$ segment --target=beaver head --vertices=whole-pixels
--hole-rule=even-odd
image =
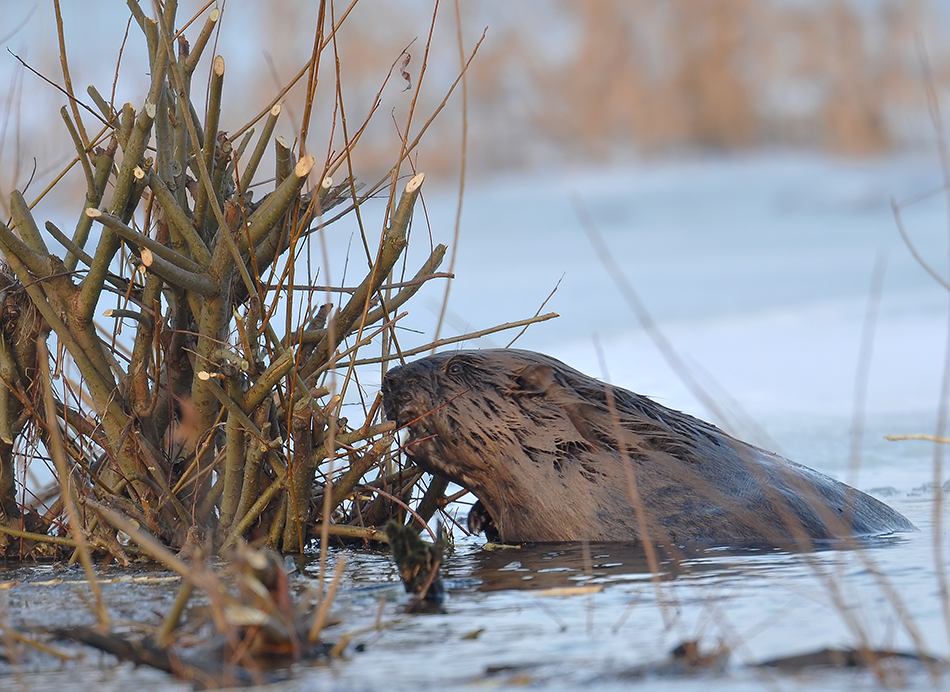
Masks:
[[[655,404],[624,390],[612,388],[543,354],[509,349],[445,352],[392,369],[383,380],[383,403],[387,417],[408,430],[405,453],[424,470],[446,477],[476,494],[503,541],[628,540],[635,531],[629,489],[622,465],[606,461],[620,458],[616,436],[617,418],[630,418],[626,410],[633,406],[639,434],[627,441],[625,453],[642,455],[648,447],[675,448],[685,459],[694,453],[692,440],[682,440],[668,424],[651,418],[649,406]]]

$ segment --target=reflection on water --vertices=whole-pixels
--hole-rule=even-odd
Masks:
[[[916,636],[929,653],[947,652],[945,625],[936,606],[930,525],[917,516],[922,533],[865,540],[858,550],[829,544],[807,554],[788,550],[696,550],[680,561],[662,560],[660,579],[654,581],[644,550],[632,545],[538,545],[487,551],[480,542],[464,539],[446,557],[444,571],[449,593],[444,615],[407,617],[400,611],[407,599],[395,579],[372,583],[389,569],[370,566],[386,556],[364,554],[360,559],[363,572],[339,598],[349,631],[370,627],[353,638],[360,651],[350,662],[331,665],[346,690],[398,681],[400,689],[534,684],[557,690],[593,685],[600,689],[623,688],[633,677],[648,688],[691,683],[668,679],[667,674],[700,675],[704,684],[724,690],[760,688],[763,680],[785,687],[849,689],[855,684],[877,685],[869,671],[812,670],[799,677],[751,666],[769,659],[822,649],[866,645],[883,649],[917,651]],[[702,652],[728,651],[728,657],[714,656],[718,671],[685,669],[667,656],[679,644],[698,640]],[[912,660],[901,663],[899,672],[909,686],[931,687],[930,672]],[[378,627],[355,611],[372,601],[383,604]],[[578,589],[572,596],[569,587],[597,585],[600,589]],[[311,672],[306,675],[322,679],[326,673]]]
[[[652,578],[649,563],[643,550],[638,546],[595,544],[588,546],[577,544],[528,545],[513,549],[480,550],[471,557],[472,575],[479,580],[479,590],[488,591],[511,589],[544,589],[561,588],[605,581],[615,578],[639,580]],[[667,565],[662,566],[661,578],[668,578]]]
[[[542,544],[482,549],[456,558],[447,558],[446,569],[451,576],[454,570],[468,572],[468,577],[477,580],[479,590],[488,591],[511,589],[532,590],[562,588],[587,584],[606,584],[622,582],[641,582],[655,579],[649,557],[641,546],[611,543],[588,544]],[[794,544],[765,548],[695,547],[658,548],[656,579],[663,581],[678,579],[699,579],[712,573],[726,575],[732,569],[741,570],[758,560],[775,563],[801,552]],[[814,541],[812,553],[851,550],[856,545],[865,551],[897,545],[908,540],[906,535],[889,535],[855,540],[834,540]]]

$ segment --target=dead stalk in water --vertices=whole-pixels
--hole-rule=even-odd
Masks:
[[[933,509],[933,536],[934,564],[945,627],[950,636],[950,582],[947,575],[944,558],[943,525],[943,473],[944,449],[941,444],[934,444],[933,479],[934,490]],[[943,177],[944,191],[947,207],[947,221],[950,225],[950,158],[950,149],[943,123],[936,86],[922,38],[918,35],[918,55],[923,74],[923,79],[932,126],[937,140],[936,144]],[[950,420],[950,337],[948,337],[944,359],[936,429],[933,437],[940,439],[945,437]]]

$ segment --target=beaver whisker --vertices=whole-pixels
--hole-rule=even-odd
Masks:
[[[426,410],[424,413],[418,414],[411,408],[402,410],[402,416],[397,413],[391,417],[387,411],[387,418],[396,422],[400,429],[404,429],[414,425],[432,414],[436,413],[440,409],[452,403],[457,398],[465,394],[468,390],[460,393],[440,406]],[[398,420],[409,416],[415,416],[404,423]]]
[[[414,433],[412,433],[404,444],[400,446],[399,450],[405,453],[412,458],[410,451],[412,448],[437,438],[437,435],[418,436]]]

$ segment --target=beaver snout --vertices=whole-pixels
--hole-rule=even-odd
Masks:
[[[438,371],[428,359],[422,359],[411,363],[393,368],[384,376],[381,389],[383,397],[383,407],[386,417],[401,426],[418,419],[433,408],[432,399],[436,388],[434,380]]]
[[[397,368],[387,373],[384,378],[381,389],[383,399],[382,403],[384,412],[387,419],[395,422],[401,425],[407,421],[399,421],[399,413],[405,406],[405,392],[400,389],[398,373],[401,368]]]
[[[418,368],[411,364],[393,368],[384,377],[381,389],[383,397],[383,408],[387,419],[396,422],[399,426],[403,426],[417,418],[424,411],[420,411],[421,403],[416,401],[420,388],[414,385],[418,380]]]

